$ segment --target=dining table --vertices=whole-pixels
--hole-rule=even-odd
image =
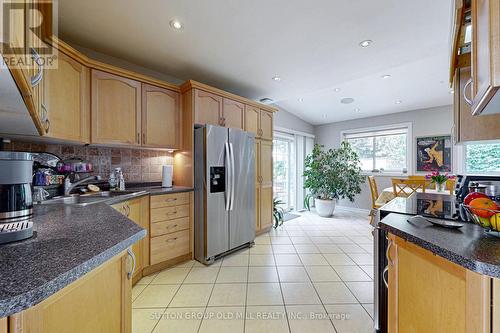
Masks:
[[[382,190],[382,191],[379,195],[375,203],[379,207],[384,205],[396,197],[394,193],[393,187],[387,187]],[[424,193],[439,194],[449,194],[449,191],[439,191],[435,189],[432,189],[426,188]],[[410,188],[405,188],[403,191],[409,195],[413,192]],[[417,189],[417,192],[421,193],[422,191],[421,189]]]

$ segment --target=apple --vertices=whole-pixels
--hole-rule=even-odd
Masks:
[[[472,200],[479,198],[489,198],[486,194],[478,192],[472,192],[468,194],[467,195],[464,199],[464,203],[465,205],[469,205]]]
[[[488,198],[477,198],[473,200],[471,200],[469,205],[471,209],[472,212],[476,215],[480,217],[488,218],[488,225],[489,223],[489,218],[496,213],[493,211],[496,210],[497,206],[495,202]]]

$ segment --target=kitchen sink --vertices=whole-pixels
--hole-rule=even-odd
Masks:
[[[122,199],[131,198],[140,195],[145,194],[145,191],[100,191],[100,192],[81,194],[83,195],[76,194],[65,196],[56,197],[42,202],[41,204],[45,205],[54,204],[61,204],[75,206],[84,206],[111,201],[118,198]]]
[[[143,191],[137,192],[139,191],[128,191],[124,190],[126,191],[103,191],[87,193],[80,195],[80,197],[94,197],[94,198],[98,197],[102,197],[107,198],[120,196],[127,195],[139,194],[145,191]]]

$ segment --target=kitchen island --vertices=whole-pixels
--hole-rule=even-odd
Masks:
[[[475,224],[467,223],[460,229],[448,229],[436,226],[426,222],[408,222],[412,215],[421,214],[436,217],[457,219],[454,199],[450,196],[432,196],[420,194],[405,198],[397,198],[392,202],[381,208],[382,219],[379,223],[380,229],[387,235],[388,243],[385,249],[384,264],[386,268],[382,277],[387,288],[387,332],[500,332],[500,238],[484,233],[483,229]],[[429,207],[440,207],[433,210],[431,214],[425,214],[421,207],[429,213]]]

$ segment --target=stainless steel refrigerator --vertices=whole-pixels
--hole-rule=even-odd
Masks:
[[[195,258],[202,263],[209,264],[220,257],[237,249],[253,244],[255,236],[255,157],[254,146],[255,140],[253,134],[239,130],[210,125],[195,129],[194,167],[195,171],[195,228],[194,232],[195,246]]]

